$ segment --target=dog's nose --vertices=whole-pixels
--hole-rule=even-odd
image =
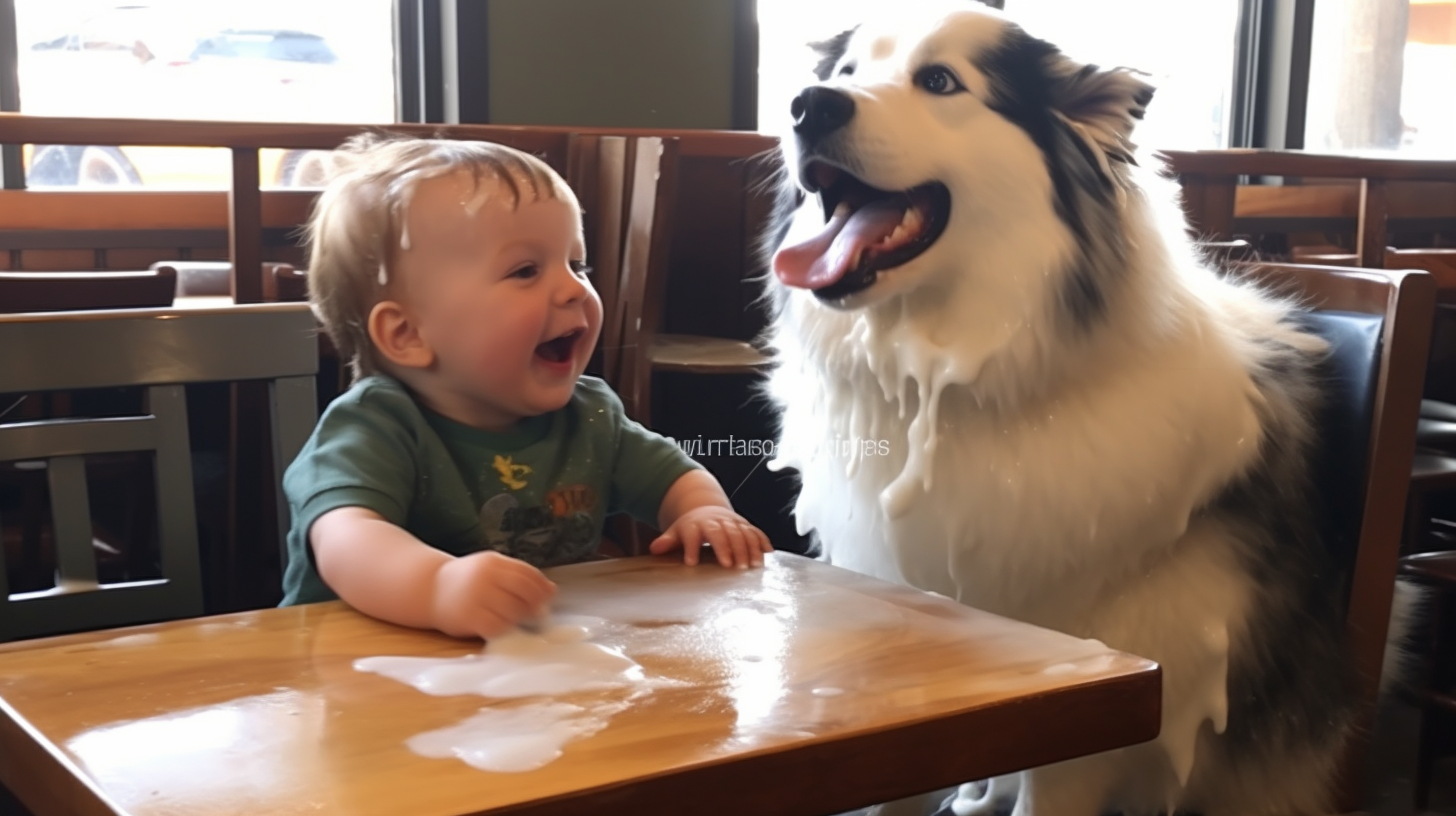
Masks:
[[[791,112],[795,121],[794,131],[801,138],[812,141],[828,135],[841,128],[851,120],[855,111],[855,101],[846,94],[837,90],[820,86],[813,86],[803,91],[791,104]]]

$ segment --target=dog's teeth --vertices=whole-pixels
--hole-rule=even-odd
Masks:
[[[847,202],[841,202],[836,208],[833,214],[835,218],[847,216],[851,213],[851,208]]]
[[[906,210],[901,222],[903,227],[912,231],[918,230],[922,225],[923,219],[917,207],[911,207]]]

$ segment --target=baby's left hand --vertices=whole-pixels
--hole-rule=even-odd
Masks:
[[[709,505],[689,510],[682,515],[660,536],[651,543],[649,550],[652,554],[663,554],[679,546],[684,549],[684,562],[689,565],[697,564],[701,546],[708,544],[723,567],[736,567],[762,566],[763,554],[773,550],[767,536],[741,516],[727,508]]]

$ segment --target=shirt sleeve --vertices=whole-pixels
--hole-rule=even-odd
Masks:
[[[308,443],[284,475],[283,487],[293,515],[292,528],[298,543],[305,544],[313,521],[331,510],[353,506],[369,509],[395,525],[404,526],[413,500],[418,466],[415,457],[417,428],[408,420],[413,407],[407,394],[382,387],[369,387],[356,394],[347,394],[329,406]],[[311,547],[301,546],[312,562]]]
[[[616,420],[617,434],[609,513],[625,512],[645,524],[656,526],[661,505],[667,491],[681,476],[702,466],[685,454],[679,445],[626,416],[621,400],[610,389],[606,389],[607,400]]]

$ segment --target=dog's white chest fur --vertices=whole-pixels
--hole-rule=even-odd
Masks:
[[[818,350],[805,356],[801,338],[778,336],[783,361],[770,390],[784,408],[779,465],[797,468],[804,484],[795,509],[800,531],[816,530],[830,562],[952,596],[982,609],[1072,629],[1096,593],[1127,575],[1105,574],[1108,565],[1132,565],[1160,557],[1186,531],[1191,513],[1254,458],[1260,440],[1251,384],[1236,359],[1189,331],[1170,334],[1162,348],[1141,350],[1136,364],[1085,378],[1071,389],[1009,412],[978,402],[967,381],[976,374],[958,353],[892,326],[879,338],[861,315],[841,353],[877,348],[882,356],[861,354],[837,372],[817,367]],[[1045,593],[1048,585],[1067,583],[1068,593]],[[1039,598],[1017,594],[1024,586],[1037,586]]]
[[[1129,350],[1123,365],[1112,360],[1063,391],[1010,411],[983,402],[970,384],[979,372],[952,348],[937,346],[893,324],[878,338],[860,315],[848,339],[808,351],[804,346],[835,333],[781,331],[776,339],[784,365],[771,378],[770,391],[783,407],[780,457],[773,465],[796,467],[803,481],[795,512],[800,532],[815,531],[829,563],[943,594],[984,610],[1082,636],[1165,663],[1164,729],[1159,745],[1178,787],[1187,782],[1203,722],[1222,732],[1227,715],[1226,679],[1230,631],[1240,628],[1247,588],[1224,548],[1195,514],[1258,456],[1261,429],[1254,404],[1259,397],[1236,355],[1209,336],[1214,323],[1197,320],[1167,334],[1160,343]],[[1176,615],[1175,627],[1147,627],[1148,614]],[[1157,789],[1147,795],[1159,800],[1169,789]]]

